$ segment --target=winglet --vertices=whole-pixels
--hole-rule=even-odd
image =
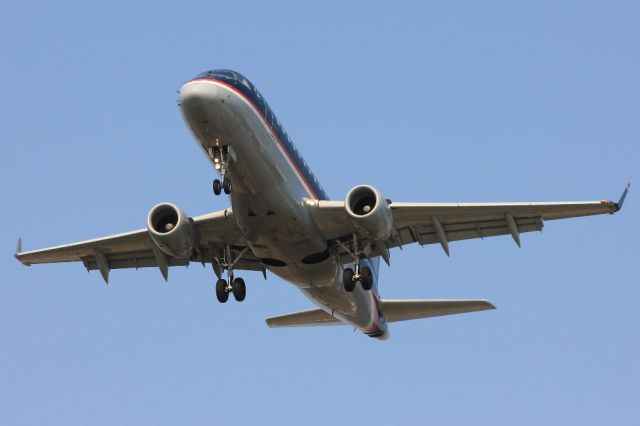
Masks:
[[[615,212],[619,211],[621,210],[626,197],[630,188],[631,183],[627,183],[627,184],[619,200],[615,205]]]
[[[22,252],[22,241],[20,237],[17,242],[16,251],[14,255],[14,257],[26,266],[31,266],[31,263],[23,261],[24,260],[20,259],[20,256]]]

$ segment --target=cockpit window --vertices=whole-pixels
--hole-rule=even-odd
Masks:
[[[217,77],[225,77],[233,80],[237,79],[237,75],[234,71],[228,70],[214,70],[214,75]]]
[[[212,70],[208,70],[208,71],[203,72],[197,75],[196,78],[206,78],[211,76],[213,72]]]
[[[219,79],[225,81],[236,81],[241,83],[245,85],[246,87],[251,88],[251,86],[246,78],[240,74],[232,70],[220,69],[210,70],[198,74],[195,78],[212,78]]]

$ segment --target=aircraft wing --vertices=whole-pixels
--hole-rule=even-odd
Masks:
[[[143,229],[80,242],[32,251],[23,251],[19,240],[15,257],[27,266],[41,263],[82,262],[88,270],[100,270],[104,279],[108,281],[109,270],[127,268],[158,267],[166,280],[168,276],[168,268],[172,266],[187,266],[191,261],[217,264],[215,259],[221,259],[225,246],[230,245],[232,251],[237,254],[247,247],[228,209],[193,218],[193,224],[199,237],[199,243],[190,259],[182,259],[169,256],[160,250],[150,238],[147,229]],[[264,268],[250,250],[246,250],[242,257],[233,268],[238,269],[262,271]]]
[[[545,221],[603,214],[612,214],[620,210],[629,188],[628,184],[619,201],[551,202],[485,203],[416,203],[390,202],[395,233],[388,241],[372,242],[372,249],[369,257],[380,255],[384,257],[388,255],[387,249],[413,243],[424,244],[440,244],[445,252],[449,255],[449,243],[455,241],[504,235],[511,235],[515,242],[520,246],[520,234],[526,232],[541,231]],[[346,264],[351,259],[345,248],[358,231],[347,215],[343,201],[320,201],[309,210],[328,240],[336,242],[335,247]],[[366,236],[360,235],[361,241],[366,241]]]

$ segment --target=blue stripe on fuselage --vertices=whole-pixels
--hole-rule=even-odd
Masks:
[[[329,200],[328,196],[306,163],[266,101],[255,86],[245,77],[235,71],[227,70],[210,70],[198,75],[195,79],[207,79],[216,80],[231,86],[249,99],[262,115],[279,140],[282,147],[286,150],[289,157],[295,164],[296,168],[313,191],[319,200]]]

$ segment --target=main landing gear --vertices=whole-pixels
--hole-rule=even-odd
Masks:
[[[363,289],[367,291],[372,289],[373,285],[373,274],[369,266],[361,265],[362,259],[366,258],[371,250],[369,243],[363,249],[356,235],[354,233],[350,248],[338,241],[342,248],[349,253],[353,257],[354,269],[349,268],[343,269],[343,283],[344,287],[347,292],[353,292],[357,281],[359,281]]]
[[[234,259],[232,256],[230,247],[226,246],[222,259],[217,258],[213,259],[217,267],[216,274],[218,277],[215,288],[217,300],[221,303],[225,303],[229,298],[229,293],[232,293],[236,301],[241,302],[246,299],[246,288],[245,281],[241,278],[234,278],[233,270],[235,265],[249,249],[246,246]],[[226,279],[221,278],[222,270],[226,271],[227,275]]]
[[[246,296],[246,286],[244,280],[241,278],[236,278],[230,277],[231,283],[230,285],[227,280],[223,279],[219,279],[216,283],[216,295],[219,302],[222,303],[226,303],[229,297],[229,293],[233,293],[234,298],[239,302],[243,301]]]
[[[371,269],[367,266],[362,266],[358,263],[354,264],[355,270],[350,268],[346,268],[343,272],[343,281],[344,287],[347,292],[353,292],[355,288],[356,282],[359,281],[363,289],[367,291],[372,289],[373,283],[373,275]]]
[[[231,194],[231,182],[227,177],[228,167],[230,162],[231,156],[229,152],[229,146],[224,146],[215,146],[209,147],[209,155],[213,161],[216,169],[222,177],[222,181],[215,179],[212,184],[214,195],[220,195],[223,190],[225,194]]]

